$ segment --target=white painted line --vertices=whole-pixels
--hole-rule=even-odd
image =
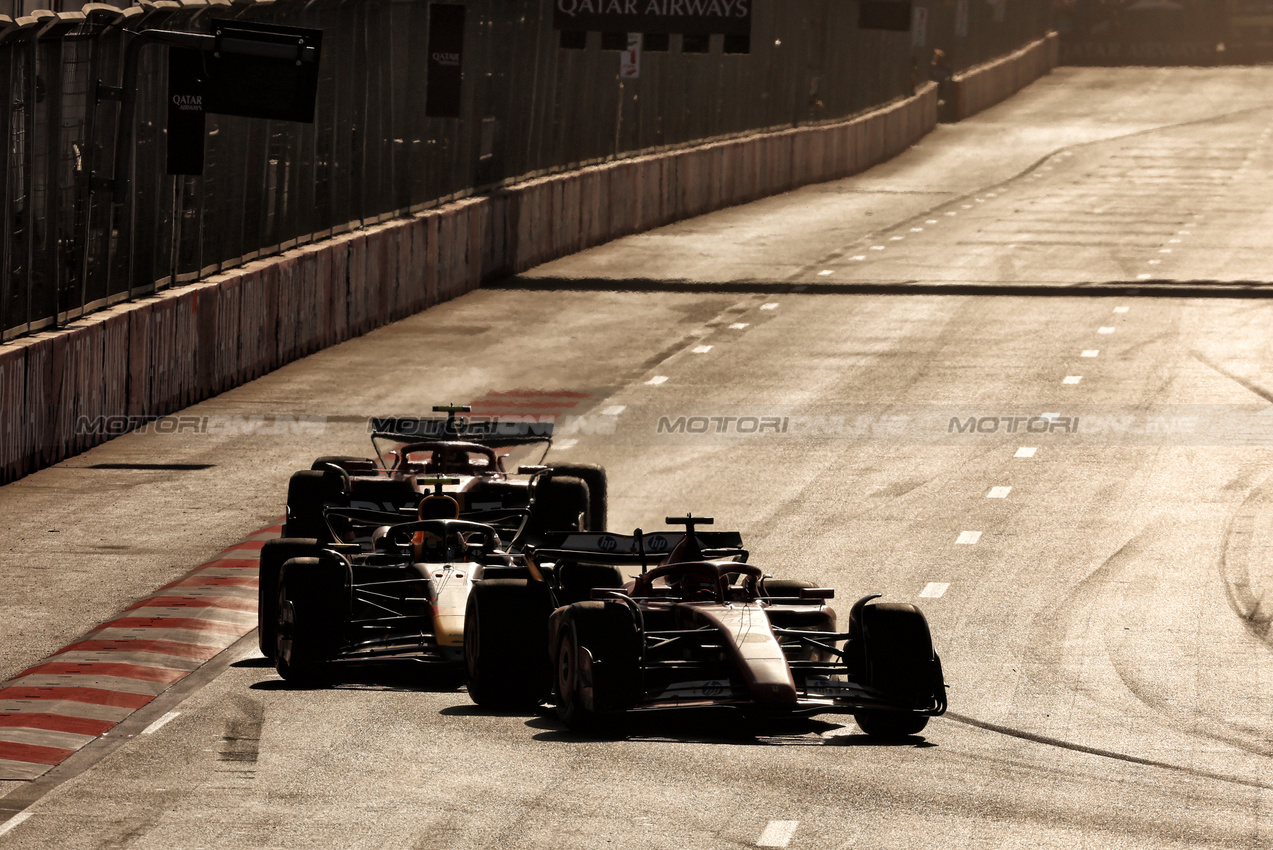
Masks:
[[[889,238],[892,241],[901,241],[905,238],[902,236],[893,236]]]
[[[1191,232],[1187,230],[1182,230],[1177,232],[1180,235],[1191,235]]]
[[[170,711],[146,727],[140,734],[145,735],[153,734],[180,715],[180,711]]]
[[[986,498],[1005,499],[1010,493],[1013,487],[1009,486],[996,486],[991,488]]]
[[[1182,240],[1178,238],[1174,238],[1169,240],[1168,239],[1168,244],[1177,244],[1181,243]]]
[[[1082,379],[1082,376],[1071,375],[1073,376],[1067,376],[1064,378],[1062,383],[1068,385],[1075,385],[1080,383]]]
[[[1159,250],[1159,253],[1166,254],[1172,253],[1172,249],[1168,248],[1164,248]]]
[[[957,215],[957,211],[949,211],[944,214],[947,216],[955,216]]]
[[[574,439],[563,439],[565,440],[560,440],[554,443],[553,448],[556,450],[566,450],[572,448],[577,445],[578,441]]]
[[[779,306],[777,302],[772,302],[764,304],[759,308],[762,310],[775,310]]]
[[[881,251],[885,249],[885,246],[879,245],[875,245],[877,246],[872,246],[871,245],[870,250],[877,251]]]
[[[925,587],[918,595],[922,598],[941,598],[950,586],[950,583],[930,582]]]
[[[820,276],[828,276],[834,273],[833,270],[828,269],[824,269],[817,274]]]
[[[664,384],[668,381],[668,376],[655,376],[645,383],[646,385],[657,386]]]
[[[1120,314],[1129,312],[1129,306],[1119,306],[1114,308],[1114,313]]]
[[[30,812],[20,812],[4,823],[0,825],[0,837],[9,831],[32,817],[34,813]]]
[[[769,822],[757,841],[757,847],[787,847],[798,826],[798,821],[775,820]]]
[[[982,534],[982,531],[962,531],[956,540],[956,544],[961,545],[975,545],[979,540]]]
[[[849,259],[856,261],[861,261],[866,259],[866,255],[855,255]]]
[[[1147,261],[1147,264],[1154,265],[1156,265],[1161,264],[1161,260],[1155,259]]]
[[[700,345],[692,348],[692,353],[697,354],[703,354],[707,353],[712,350],[713,346],[711,345]]]
[[[1151,279],[1152,275],[1148,273],[1142,273],[1137,276],[1139,280],[1146,280]]]
[[[1115,328],[1110,326],[1103,326],[1098,329],[1098,334],[1112,334],[1115,332]]]
[[[626,409],[626,405],[612,405],[600,411],[601,415],[616,416],[622,413]]]
[[[1015,454],[1014,457],[1021,458],[1033,458],[1037,451],[1037,447],[1020,447]]]
[[[971,209],[972,207],[971,205],[965,204],[961,205],[961,209]]]
[[[919,233],[923,232],[923,228],[919,227],[912,227],[909,232],[915,233]]]
[[[1058,419],[1060,416],[1060,414],[1055,412],[1049,412],[1041,414],[1040,418],[1046,420],[1050,421]]]
[[[940,222],[939,221],[939,220],[933,219],[935,220],[926,220],[925,224],[934,225]]]
[[[976,198],[975,201],[977,203],[983,203],[984,201],[984,199],[980,198]]]
[[[728,328],[736,330],[741,330],[746,328],[750,325],[747,323],[743,323],[740,322],[736,323],[732,323]]]
[[[1099,350],[1082,350],[1081,356],[1085,358],[1096,358],[1099,354]]]
[[[992,198],[997,197],[997,193],[991,192],[992,193],[987,193],[986,196],[988,198]]]

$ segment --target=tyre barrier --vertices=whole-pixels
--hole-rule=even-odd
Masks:
[[[34,334],[0,346],[0,483],[7,483],[122,433],[148,417],[164,416],[259,377],[284,364],[464,294],[488,282],[613,239],[726,207],[857,173],[904,151],[936,126],[937,89],[929,83],[915,95],[854,118],[768,132],[648,154],[535,179],[255,261],[208,279],[95,313],[60,330]]]

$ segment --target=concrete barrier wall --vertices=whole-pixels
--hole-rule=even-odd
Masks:
[[[136,427],[147,417],[164,416],[258,377],[286,363],[468,292],[481,284],[609,240],[807,184],[845,177],[899,154],[936,126],[937,92],[931,84],[912,97],[850,120],[761,134],[613,162],[540,179],[315,244],[184,287],[99,312],[58,331],[31,335],[0,347],[0,481],[9,482]]]
[[[1019,50],[991,62],[977,66],[955,76],[951,82],[951,97],[953,101],[951,116],[954,121],[962,120],[1006,99],[1035,80],[1050,73],[1059,63],[1060,41],[1058,34],[1053,32]]]

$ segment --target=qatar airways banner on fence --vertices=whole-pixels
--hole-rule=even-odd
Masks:
[[[558,30],[620,32],[746,35],[750,34],[752,0],[555,0],[554,24]]]

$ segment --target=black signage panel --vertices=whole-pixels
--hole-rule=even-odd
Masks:
[[[167,128],[167,173],[171,175],[202,175],[204,166],[205,123],[204,100],[204,73],[203,52],[194,49],[170,48],[169,53]]]
[[[213,51],[206,55],[207,74],[205,108],[210,113],[313,123],[321,42],[321,30],[217,20],[212,22],[212,33],[216,40]]]
[[[860,0],[858,25],[860,29],[874,29],[904,32],[910,31],[912,23],[912,3],[908,0]]]
[[[660,33],[750,35],[752,0],[554,0],[554,26],[562,31],[590,31]]]
[[[427,48],[428,59],[427,64],[425,115],[429,117],[461,117],[462,66],[465,13],[465,7],[458,4],[430,3]]]

